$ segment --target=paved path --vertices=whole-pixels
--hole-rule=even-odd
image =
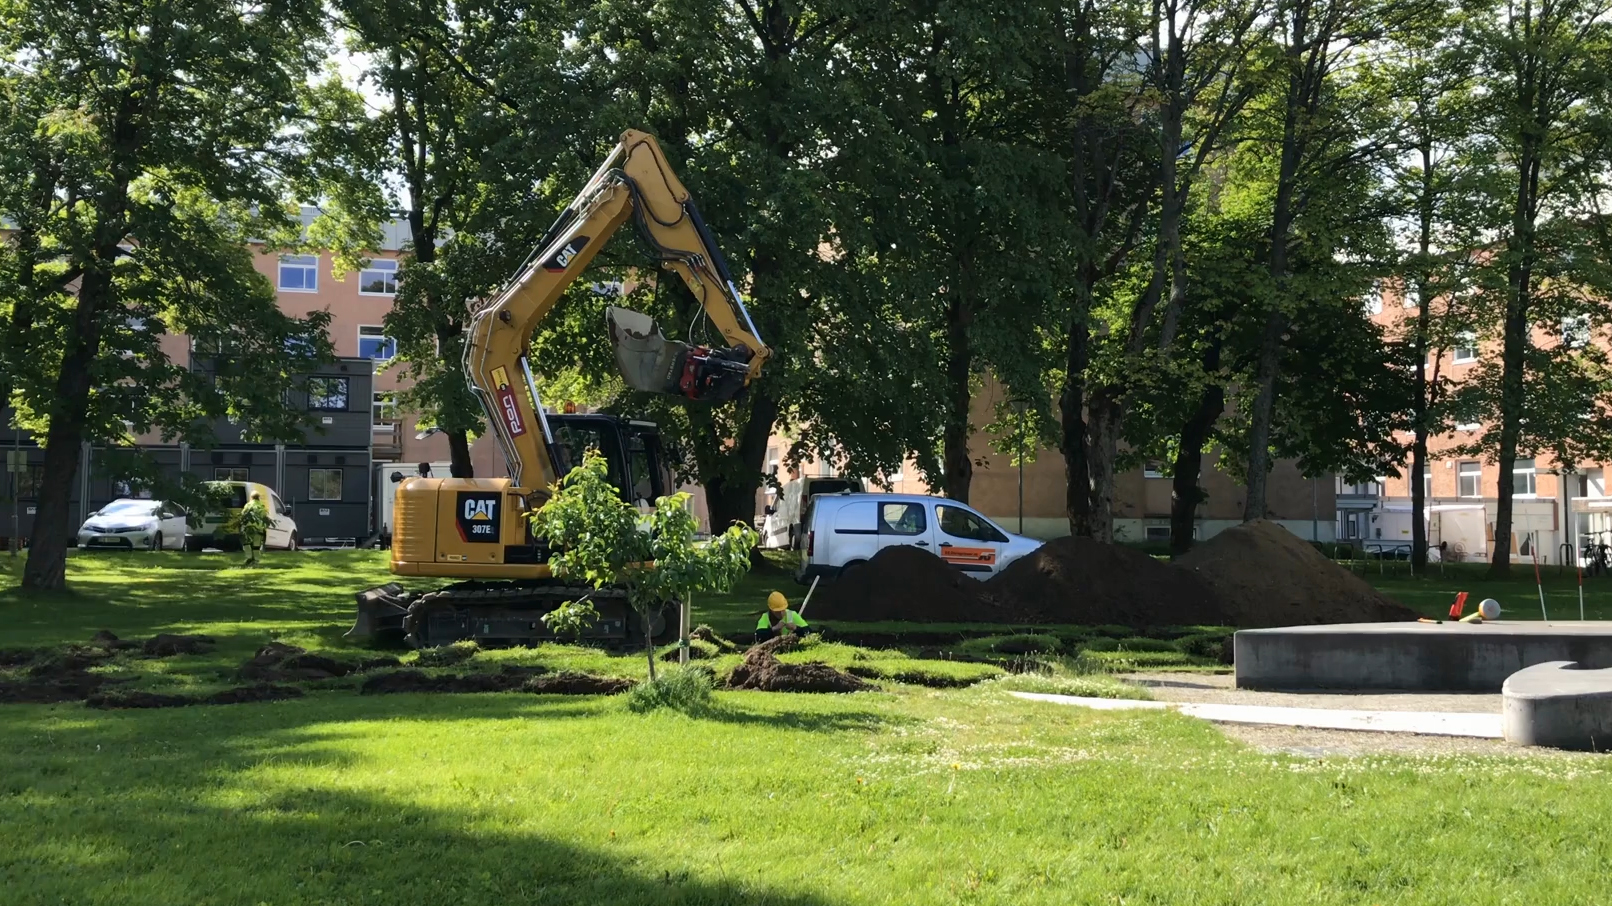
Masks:
[[[1365,710],[1330,708],[1309,708],[1209,703],[1187,703],[1091,698],[1014,691],[1015,696],[1026,699],[1108,710],[1139,709],[1161,710],[1168,709],[1215,722],[1464,737],[1498,739],[1502,737],[1500,714],[1448,712]]]

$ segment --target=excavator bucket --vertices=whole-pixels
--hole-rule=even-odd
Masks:
[[[608,332],[619,368],[627,384],[634,389],[647,392],[681,395],[698,401],[725,401],[735,398],[745,387],[751,353],[741,346],[720,350],[697,347],[667,339],[653,318],[640,312],[613,306],[607,309]]]
[[[679,381],[688,347],[684,344],[668,340],[652,317],[629,309],[612,306],[606,312],[609,338],[613,346],[618,367],[627,385],[642,392],[680,394]]]

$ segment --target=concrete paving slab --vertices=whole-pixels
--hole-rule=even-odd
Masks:
[[[1494,739],[1502,738],[1501,716],[1496,714],[1452,712],[1376,711],[1329,708],[1325,709],[1269,706],[1145,701],[1093,698],[1013,691],[1014,696],[1026,699],[1105,710],[1170,710],[1213,722],[1250,724]]]
[[[1277,690],[1324,689],[1498,692],[1508,676],[1534,664],[1572,660],[1592,668],[1612,667],[1612,623],[1587,621],[1501,621],[1477,624],[1448,621],[1441,623],[1401,622],[1304,626],[1238,631],[1233,638],[1236,679],[1238,688]]]
[[[1573,662],[1558,661],[1531,666],[1510,676],[1503,686],[1503,730],[1505,739],[1511,743],[1581,750],[1602,751],[1612,749],[1612,669],[1586,669]]]

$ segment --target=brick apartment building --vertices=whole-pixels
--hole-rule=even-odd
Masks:
[[[1475,441],[1491,424],[1458,424],[1451,433],[1429,438],[1428,470],[1420,476],[1385,477],[1371,483],[1338,486],[1338,538],[1359,539],[1365,547],[1408,551],[1412,537],[1410,480],[1423,481],[1429,545],[1442,548],[1452,560],[1487,561],[1493,554],[1494,523],[1501,482],[1510,482],[1514,493],[1512,555],[1526,561],[1537,555],[1541,563],[1573,562],[1572,554],[1587,543],[1612,542],[1612,501],[1606,490],[1606,462],[1561,463],[1545,453],[1530,457],[1522,450],[1511,475],[1500,475],[1497,463],[1483,457],[1462,455],[1454,448]],[[1418,302],[1395,286],[1385,286],[1366,303],[1373,320],[1393,333],[1418,314]],[[1500,354],[1499,343],[1474,340],[1449,350],[1437,364],[1440,372],[1458,383],[1466,379],[1480,362]],[[1534,330],[1533,342],[1542,347],[1569,342],[1606,342],[1606,338],[1577,335],[1570,324],[1565,331]],[[1401,437],[1408,450],[1414,435],[1405,431]]]

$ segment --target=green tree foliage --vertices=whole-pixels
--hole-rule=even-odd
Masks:
[[[727,593],[748,570],[757,533],[742,526],[733,526],[706,542],[695,542],[697,523],[687,505],[688,495],[681,493],[659,498],[647,519],[621,497],[609,480],[607,461],[592,452],[555,486],[553,497],[532,515],[533,532],[560,550],[549,562],[557,575],[580,579],[597,588],[612,586],[623,587],[631,605],[642,617],[651,680],[656,672],[649,614],[675,602],[687,602],[696,593]]]
[[[301,226],[285,204],[311,191],[318,174],[307,157],[316,131],[307,119],[337,95],[313,83],[324,48],[320,5],[290,1],[266,6],[202,0],[184,3],[8,0],[0,5],[0,167],[5,173],[0,212],[15,230],[0,252],[0,303],[5,306],[4,384],[22,424],[44,439],[45,461],[25,587],[58,588],[63,584],[70,497],[82,442],[119,445],[148,430],[205,444],[211,420],[229,414],[249,437],[291,439],[301,426],[283,405],[294,375],[329,353],[322,315],[296,320],[280,314],[270,284],[253,269],[248,238],[296,243]],[[196,342],[198,368],[171,359],[158,340],[165,332],[189,334]]]

